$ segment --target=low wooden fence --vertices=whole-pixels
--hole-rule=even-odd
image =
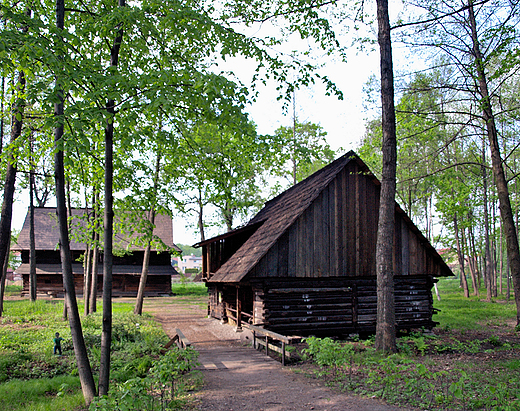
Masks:
[[[286,350],[286,345],[298,343],[302,340],[302,337],[296,336],[285,336],[265,329],[260,327],[248,324],[244,324],[244,326],[252,331],[253,335],[253,347],[257,349],[261,346],[265,347],[266,355],[268,355],[270,350],[280,353],[282,366],[285,366],[285,361],[286,357],[291,358],[291,353]],[[270,340],[281,342],[281,347],[270,342]]]
[[[176,333],[172,339],[163,347],[163,350],[169,349],[174,343],[180,348],[182,349],[186,349],[186,348],[191,346],[191,342],[185,337],[181,330],[177,328],[175,331]]]

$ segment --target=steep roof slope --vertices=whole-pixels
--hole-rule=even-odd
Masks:
[[[355,161],[360,170],[373,179],[373,184],[380,185],[379,181],[370,171],[364,162],[354,152],[350,151],[336,160],[266,203],[263,209],[244,227],[235,231],[205,241],[204,244],[208,244],[218,239],[231,236],[235,233],[254,224],[260,226],[249,238],[217,271],[208,281],[213,282],[240,282],[248,273],[266,254],[275,243],[294,223],[332,181],[351,161]],[[420,241],[425,247],[433,258],[439,263],[445,275],[452,275],[450,269],[429,242],[396,202],[396,212],[402,216],[405,223],[412,232],[416,233]]]
[[[34,208],[36,250],[56,250],[58,246],[59,236],[57,221],[56,208],[51,207]],[[173,230],[172,221],[170,217],[163,215],[156,215],[155,220],[155,224],[154,235],[159,237],[166,246],[174,248],[178,251],[178,247],[173,242]],[[28,250],[30,246],[29,231],[29,214],[27,214],[24,224],[18,238],[17,244],[13,248],[13,250]],[[80,226],[85,227],[85,220],[81,218],[85,214],[85,209],[72,209],[73,221],[72,219],[71,229],[73,233]],[[126,234],[114,233],[114,243],[119,245],[122,248],[126,248],[131,241],[138,236],[134,233],[124,233]],[[71,236],[70,243],[71,250],[85,250],[85,244]],[[138,246],[132,246],[128,248],[131,251],[143,250],[143,248]]]
[[[324,189],[346,165],[350,161],[358,161],[368,170],[352,150],[344,155],[266,203],[264,207],[247,225],[264,222],[256,231],[240,248],[214,275],[208,282],[239,282],[267,252],[278,239],[310,205]]]

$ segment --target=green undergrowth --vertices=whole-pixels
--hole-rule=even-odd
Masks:
[[[429,345],[430,341],[421,341],[413,349],[409,348],[403,352],[389,356],[380,355],[371,347],[371,340],[356,343],[336,341],[329,338],[322,339],[311,337],[306,340],[308,345],[303,354],[304,359],[311,359],[318,367],[313,373],[314,377],[321,379],[329,385],[364,396],[378,397],[390,403],[415,407],[426,410],[520,410],[520,362],[517,357],[520,352],[520,348],[510,348],[510,355],[499,361],[485,361],[486,352],[481,352],[479,357],[471,360],[464,359],[445,361],[439,355],[430,357],[421,353],[421,348]],[[400,346],[423,339],[417,335],[413,337],[402,337],[399,342]],[[474,355],[475,348],[467,346],[466,350]],[[458,350],[465,349],[457,346]]]
[[[513,327],[516,314],[514,303],[497,299],[492,303],[483,301],[485,294],[478,297],[464,298],[457,279],[441,279],[438,285],[441,296],[440,302],[434,298],[434,306],[442,311],[433,318],[440,323],[433,333],[416,330],[407,334],[400,335],[397,342],[399,354],[384,356],[373,349],[373,337],[363,341],[357,338],[346,341],[311,337],[306,340],[307,347],[302,352],[302,359],[312,361],[311,376],[339,389],[371,397],[378,397],[390,403],[426,410],[520,410],[520,332]]]
[[[78,375],[68,322],[63,320],[63,301],[40,300],[33,302],[26,300],[14,301],[6,300],[4,304],[4,315],[0,319],[0,410],[78,410],[84,402],[79,383]],[[176,375],[174,391],[169,390],[170,398],[165,393],[160,408],[157,401],[154,409],[171,409],[182,399],[184,391],[196,383],[197,379],[184,376],[196,361],[195,355],[185,358],[171,354],[174,350],[164,351],[162,347],[170,340],[149,313],[139,316],[132,314],[133,304],[113,302],[113,311],[111,366],[111,401],[125,395],[133,381],[141,380],[147,382],[152,370],[172,366],[171,372]],[[83,333],[91,366],[95,375],[99,370],[102,322],[101,306],[98,312],[82,318]],[[65,339],[62,343],[63,356],[53,355],[53,336],[57,331]],[[110,399],[102,399],[95,409],[118,409],[102,406]],[[128,408],[124,409],[144,410],[149,408]],[[174,364],[177,359],[181,364]],[[173,392],[176,398],[171,398]]]

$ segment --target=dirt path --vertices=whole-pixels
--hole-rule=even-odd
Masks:
[[[251,336],[247,330],[237,334],[231,326],[221,324],[216,319],[207,318],[203,300],[192,304],[187,300],[166,298],[148,299],[144,309],[155,316],[169,336],[174,336],[176,327],[180,329],[200,354],[199,360],[204,378],[204,387],[196,396],[196,409],[218,411],[277,411],[300,410],[343,411],[357,410],[362,411],[392,411],[405,409],[387,405],[375,399],[364,399],[333,391],[308,378],[297,373],[297,367],[282,367],[280,363],[245,345],[250,341]]]

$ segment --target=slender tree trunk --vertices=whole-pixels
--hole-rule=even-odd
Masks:
[[[475,265],[474,264],[473,257],[471,254],[471,247],[469,243],[469,239],[466,243],[466,240],[465,229],[462,229],[461,233],[462,235],[462,244],[463,250],[465,245],[467,246],[468,251],[469,252],[465,253],[468,257],[468,264],[472,281],[473,291],[473,295],[477,296],[479,293],[476,277]]]
[[[492,277],[492,266],[490,245],[489,224],[488,195],[487,197],[487,174],[485,166],[486,162],[485,155],[485,148],[483,140],[482,163],[483,193],[484,219],[485,250],[485,274],[486,296],[486,301],[491,302],[492,298],[492,290],[493,286]]]
[[[201,242],[206,240],[205,239],[204,225],[203,216],[203,206],[202,195],[202,191],[199,187],[198,194],[198,225],[201,238]]]
[[[378,351],[389,352],[396,352],[396,330],[393,259],[395,212],[396,170],[397,153],[396,144],[396,133],[394,99],[393,68],[389,17],[387,0],[377,0],[378,38],[380,53],[382,121],[383,138],[382,147],[383,161],[378,228],[376,247],[377,305],[377,318],[375,347]]]
[[[156,199],[154,198],[152,202],[152,208],[149,216],[150,226],[149,231],[146,235],[148,239],[144,255],[142,269],[134,313],[138,315],[142,315],[142,311],[144,299],[146,285],[149,268],[149,262],[151,250],[151,246],[155,224],[155,207]],[[157,155],[153,184],[153,196],[156,196],[158,190],[160,167],[161,153],[159,148]]]
[[[457,248],[457,253],[460,270],[461,280],[464,292],[464,296],[469,299],[469,290],[466,276],[465,272],[464,257],[459,238],[459,233],[457,217],[455,213],[454,218],[454,224],[455,236]]]
[[[105,143],[105,202],[104,225],[104,265],[103,288],[103,321],[101,345],[101,353],[99,383],[99,395],[108,395],[109,386],[110,364],[112,329],[112,295],[113,233],[113,143],[114,134],[115,102],[112,98],[108,98],[106,106]],[[119,23],[116,36],[111,51],[110,68],[117,69],[120,49],[123,37],[123,32],[122,23]],[[118,0],[119,7],[125,7],[125,0]]]
[[[96,188],[95,191],[93,203],[94,217],[94,235],[93,242],[92,265],[92,270],[91,268],[92,278],[90,296],[89,313],[94,313],[97,309],[97,299],[98,277],[99,244],[98,222],[99,218],[98,209],[99,211],[99,194]]]
[[[29,262],[30,268],[29,279],[30,301],[36,301],[37,297],[37,287],[36,264],[35,230],[34,223],[34,187],[35,183],[34,166],[34,162],[32,157],[33,149],[33,130],[31,130],[29,145],[30,143],[30,153],[29,191],[30,203],[29,208],[30,230],[30,243]]]
[[[85,402],[88,406],[96,394],[95,384],[92,373],[83,336],[81,323],[76,299],[74,279],[72,269],[72,263],[68,232],[67,215],[65,192],[64,154],[63,150],[64,120],[64,94],[60,79],[56,75],[56,89],[57,101],[54,107],[55,120],[57,125],[54,130],[55,148],[55,173],[56,195],[59,235],[59,244],[62,267],[63,281],[65,289],[65,302],[67,307],[71,334],[77,366]],[[65,11],[64,0],[56,0],[56,26],[59,35],[64,29],[64,15]],[[61,38],[56,48],[56,56],[60,59],[63,55],[63,42]]]
[[[483,117],[486,127],[490,146],[494,177],[498,195],[499,201],[500,212],[504,227],[507,247],[507,252],[509,256],[516,308],[516,324],[520,326],[520,253],[517,233],[514,221],[510,200],[508,187],[504,172],[495,121],[492,109],[484,66],[484,57],[481,53],[476,24],[472,0],[469,0],[469,6],[468,10],[473,44],[473,55],[478,76],[479,91],[481,98],[480,102],[483,112]]]
[[[30,204],[29,208],[30,230],[30,254],[29,258],[30,266],[29,280],[30,296],[30,301],[36,301],[37,297],[37,287],[36,264],[36,254],[35,239],[34,206],[34,195],[33,191],[34,183],[34,175],[33,166],[31,165],[30,177],[29,181],[30,191]]]
[[[9,262],[8,258],[4,260],[4,264],[1,268],[0,279],[0,318],[3,311],[3,305],[5,292],[6,282],[7,272],[9,264]]]
[[[89,295],[91,290],[92,270],[91,257],[92,259],[92,244],[86,246],[86,249],[84,255],[83,268],[84,266],[84,285],[83,289],[84,309],[84,316],[88,315],[90,311],[90,297]],[[85,192],[85,200],[86,204],[85,209],[85,215],[87,219],[87,226],[90,227],[91,225],[91,217],[89,211],[87,197]],[[94,239],[94,235],[92,232],[92,240]]]
[[[87,246],[86,249],[84,259],[84,285],[83,289],[84,309],[84,315],[88,315],[90,311],[90,296],[92,275],[91,271],[92,269],[92,263],[91,261],[93,252],[91,246]]]
[[[8,160],[4,190],[2,208],[0,214],[0,267],[3,267],[9,256],[11,237],[11,230],[12,212],[14,197],[17,168],[14,156],[9,156]],[[26,82],[24,72],[20,71],[18,75],[16,90],[15,102],[12,108],[11,136],[10,140],[12,144],[21,136],[25,105],[24,95]],[[5,276],[1,275],[1,282],[0,287],[4,291],[5,280]],[[2,314],[3,308],[3,293],[0,297],[2,303],[0,307],[0,317]]]
[[[468,237],[470,244],[469,244],[471,251],[473,270],[476,280],[477,294],[475,295],[479,295],[479,290],[481,286],[481,272],[479,269],[479,265],[477,249],[475,245],[474,227],[472,226],[468,228]],[[474,221],[472,217],[471,221]]]
[[[98,283],[99,249],[98,245],[96,244],[93,249],[92,260],[92,278],[90,295],[89,314],[97,312],[97,293]],[[99,241],[99,236],[96,232],[96,241]]]

